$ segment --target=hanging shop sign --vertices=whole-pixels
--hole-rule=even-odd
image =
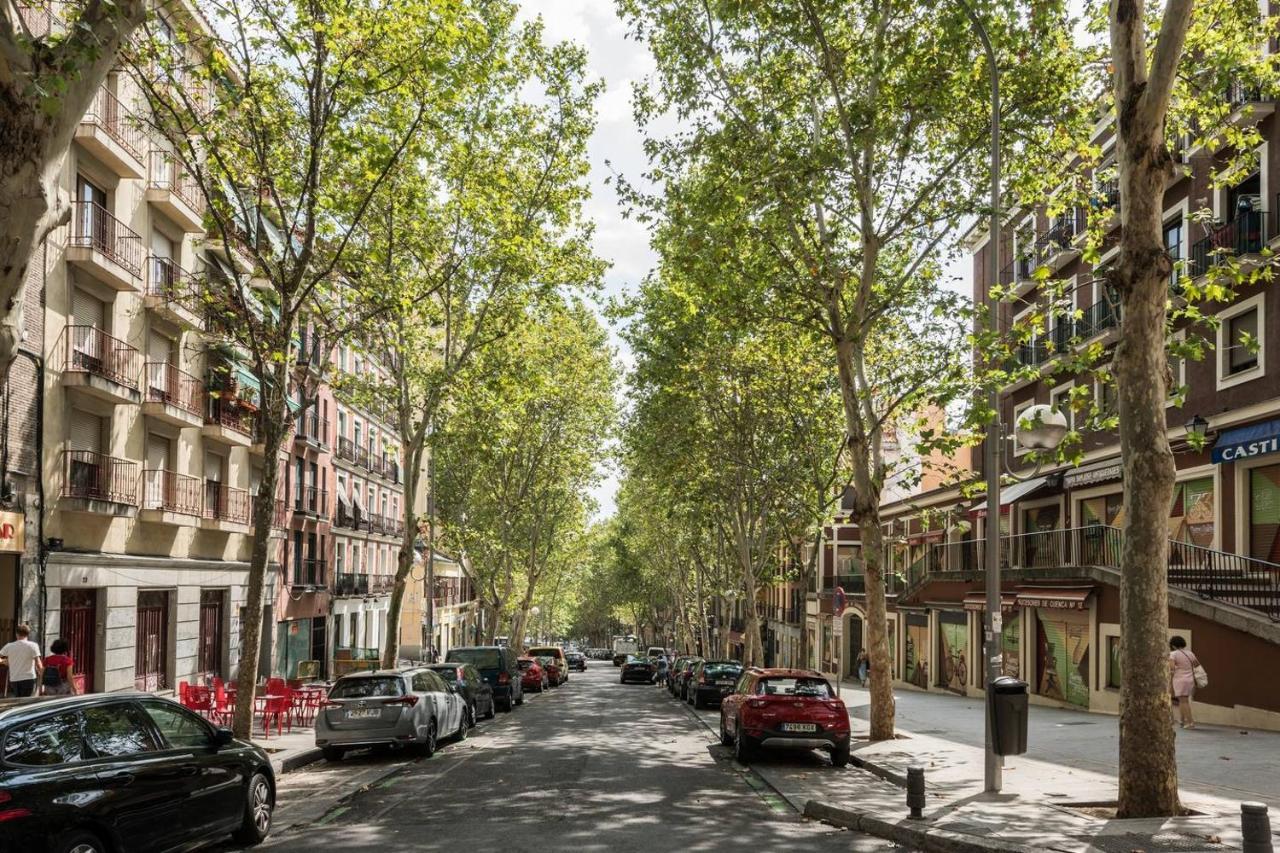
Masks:
[[[1280,452],[1280,419],[1226,431],[1218,438],[1212,450],[1212,462],[1218,464]]]
[[[7,553],[20,554],[24,552],[25,546],[25,517],[21,512],[9,511],[0,511],[0,553]]]
[[[1064,474],[1063,484],[1065,488],[1073,489],[1119,479],[1123,476],[1123,465],[1117,461],[1106,464],[1077,470],[1069,471]]]

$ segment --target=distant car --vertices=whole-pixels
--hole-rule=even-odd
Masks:
[[[446,737],[465,738],[468,730],[466,703],[461,694],[434,671],[425,667],[409,667],[401,669],[354,673],[341,677],[330,690],[315,719],[315,741],[327,761],[339,761],[348,749],[375,746],[414,747],[424,756],[433,755],[439,741]]]
[[[566,652],[566,661],[570,670],[582,672],[586,672],[587,668],[587,660],[584,654],[580,652]]]
[[[493,719],[496,710],[492,687],[486,682],[475,667],[469,664],[453,663],[432,664],[428,668],[438,673],[445,681],[456,689],[467,703],[468,722],[470,727],[474,727],[479,719]]]
[[[759,749],[821,749],[828,752],[835,767],[843,767],[849,762],[850,726],[847,708],[821,673],[809,670],[751,668],[742,675],[733,692],[723,698],[720,713],[720,739],[723,744],[734,746],[737,759],[744,763],[751,760]]]
[[[677,677],[685,662],[695,657],[690,655],[683,655],[675,657],[671,662],[666,687],[669,693],[673,696],[677,695]]]
[[[691,656],[683,659],[678,667],[671,670],[672,693],[683,702],[687,699],[687,689],[690,676],[694,667],[704,659],[696,656]]]
[[[548,674],[536,658],[522,657],[517,660],[521,671],[522,688],[527,691],[542,693],[550,686]]]
[[[732,692],[742,673],[742,665],[736,660],[702,660],[695,664],[690,672],[686,689],[687,701],[696,708],[700,709],[712,703],[719,704],[723,696]]]
[[[666,649],[661,646],[652,646],[647,649],[645,656],[652,658],[657,658],[668,654]]]
[[[452,648],[447,655],[449,660],[473,665],[492,689],[497,709],[508,712],[523,702],[523,691],[521,685],[521,672],[518,666],[516,651],[506,646],[474,646]]]
[[[142,693],[110,693],[0,701],[0,740],[3,744],[0,784],[0,849],[36,853],[100,853],[185,847],[233,834],[241,844],[256,845],[269,835],[275,806],[276,780],[267,754],[255,744],[235,739],[229,729],[219,728],[170,700]]]
[[[646,657],[640,657],[630,656],[621,668],[620,683],[625,684],[632,682],[640,682],[652,684],[656,678],[657,666],[654,661]]]
[[[550,687],[559,687],[568,680],[567,664],[550,655],[540,655],[536,659],[546,673]]]
[[[565,653],[560,646],[550,645],[528,647],[525,652],[525,656],[538,658],[546,656],[554,659],[555,666],[559,672],[558,679],[554,687],[568,680],[568,666]]]

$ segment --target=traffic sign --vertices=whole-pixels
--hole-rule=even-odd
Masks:
[[[837,586],[834,592],[834,614],[838,617],[842,615],[846,607],[846,594],[841,586]]]

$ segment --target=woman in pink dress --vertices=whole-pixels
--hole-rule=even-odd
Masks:
[[[1171,677],[1171,691],[1172,701],[1179,711],[1181,726],[1186,729],[1195,729],[1195,724],[1192,714],[1192,700],[1195,688],[1194,668],[1200,664],[1194,655],[1188,650],[1186,640],[1181,636],[1173,636],[1169,642],[1171,651],[1169,657]]]

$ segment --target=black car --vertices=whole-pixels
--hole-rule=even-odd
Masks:
[[[230,834],[243,844],[258,844],[269,834],[275,803],[275,778],[267,755],[257,746],[237,739],[172,701],[141,693],[111,693],[0,702],[0,833],[2,850],[91,853],[167,850]]]
[[[575,671],[586,672],[587,668],[587,663],[585,655],[579,652],[566,652],[565,657],[569,669]]]
[[[436,672],[464,698],[468,707],[468,726],[474,727],[478,719],[492,719],[495,715],[496,705],[492,688],[473,665],[458,663],[431,664],[427,668]]]
[[[629,656],[621,668],[620,683],[625,684],[629,682],[641,682],[651,684],[656,680],[657,664],[651,658]]]
[[[742,663],[732,660],[701,660],[693,667],[687,680],[686,691],[687,701],[696,708],[702,708],[713,703],[718,705],[723,696],[733,692],[735,686],[743,670]]]
[[[449,650],[446,661],[473,665],[490,688],[498,710],[510,712],[514,706],[524,704],[520,671],[517,661],[518,655],[516,651],[506,646],[487,646],[460,647]]]

